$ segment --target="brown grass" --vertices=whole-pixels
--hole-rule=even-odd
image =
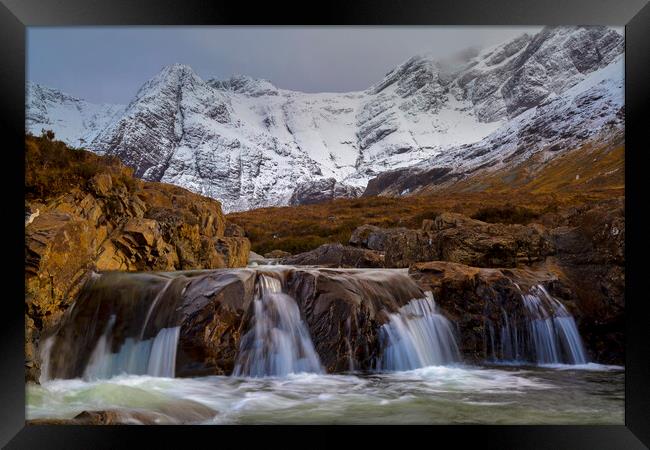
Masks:
[[[395,198],[383,197],[370,197],[351,200],[341,199],[321,204],[264,208],[229,214],[226,219],[242,226],[251,240],[253,252],[263,253],[276,249],[295,253],[310,250],[324,243],[347,243],[353,230],[358,226],[366,224],[388,227],[420,228],[424,219],[433,218],[441,212],[457,212],[489,222],[518,223],[529,223],[545,212],[611,197],[602,193],[562,193],[544,194],[522,193],[490,193],[480,192]]]
[[[81,149],[72,149],[62,142],[54,139],[54,135],[51,131],[39,136],[27,135],[25,143],[25,200],[46,200],[66,192],[75,187],[83,187],[96,173],[110,173],[114,185],[122,185],[128,190],[133,190],[136,182],[132,175],[133,170],[125,166],[115,157],[100,156]]]

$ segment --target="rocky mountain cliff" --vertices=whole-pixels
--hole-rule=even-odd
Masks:
[[[27,128],[36,132],[48,127],[72,145],[83,145],[96,153],[118,156],[145,180],[168,182],[219,200],[227,212],[289,203],[296,187],[332,177],[340,184],[363,189],[371,179],[387,171],[412,167],[444,167],[457,175],[482,166],[506,164],[512,155],[521,159],[544,150],[549,160],[566,148],[584,144],[607,126],[622,127],[624,37],[608,27],[564,27],[545,28],[534,36],[523,35],[456,64],[437,61],[425,55],[414,57],[392,70],[380,82],[361,92],[312,94],[278,89],[267,81],[238,76],[227,80],[202,80],[188,66],[170,65],[142,86],[134,99],[126,107],[89,104],[54,90],[32,84],[28,85]],[[410,188],[377,189],[376,182],[371,193],[409,194]]]

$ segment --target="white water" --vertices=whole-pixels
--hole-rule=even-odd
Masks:
[[[586,353],[579,333],[574,318],[560,302],[549,294],[542,285],[535,285],[527,292],[521,294],[524,311],[523,317],[515,314],[511,316],[502,309],[502,323],[499,331],[499,339],[495,339],[495,327],[491,321],[486,321],[486,340],[491,346],[492,360],[502,362],[509,361],[522,362],[531,361],[541,365],[559,365],[563,364],[578,365],[585,365],[587,361]]]
[[[140,340],[142,340],[144,336],[145,331],[151,316],[156,306],[160,300],[164,295],[172,283],[174,278],[170,278],[166,283],[163,288],[159,291],[154,299],[151,304],[149,308],[142,327],[140,336]]]
[[[253,325],[242,338],[233,374],[235,376],[250,376],[254,377],[275,376],[283,376],[293,373],[309,372],[322,374],[323,370],[307,329],[301,318],[299,309],[294,299],[283,293],[280,281],[276,278],[260,274],[257,281],[258,290],[254,302],[254,310]]]
[[[561,424],[623,424],[624,371],[620,370],[558,370],[535,367],[478,367],[456,365],[423,368],[411,371],[366,375],[342,375],[296,374],[283,377],[242,378],[222,376],[171,379],[146,376],[119,376],[106,380],[86,381],[77,379],[49,381],[41,385],[27,384],[27,418],[72,418],[84,410],[107,410],[118,411],[127,418],[133,412],[150,415],[158,423],[249,424]]]
[[[164,328],[160,330],[153,343],[148,361],[148,368],[146,373],[153,376],[168,377],[175,377],[175,367],[177,350],[180,333],[180,327],[174,327],[172,328]]]
[[[524,303],[530,314],[530,333],[538,364],[557,364],[561,363],[578,364],[586,364],[587,360],[583,345],[577,327],[573,318],[559,301],[548,294],[542,285],[538,285],[529,293],[522,296]]]
[[[39,379],[39,384],[49,380],[50,366],[50,360],[51,350],[55,342],[56,336],[54,335],[45,339],[40,349],[41,369]]]
[[[397,371],[410,370],[430,366],[443,365],[460,360],[458,345],[451,324],[445,317],[438,313],[433,297],[430,292],[426,292],[426,297],[421,299],[414,299],[400,309],[398,313],[390,315],[389,322],[383,325],[380,330],[380,336],[382,348],[382,356],[378,359],[377,369],[382,370],[393,370]]]
[[[162,328],[154,339],[142,340],[137,340],[127,337],[117,353],[111,352],[110,346],[112,330],[115,323],[115,316],[111,316],[105,331],[99,339],[91,355],[89,362],[85,368],[83,378],[89,380],[106,379],[119,374],[148,375],[162,377],[174,377],[177,349],[180,332],[180,327]]]

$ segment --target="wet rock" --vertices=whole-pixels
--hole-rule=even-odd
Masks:
[[[314,250],[280,259],[280,263],[286,265],[317,265],[327,267],[384,267],[384,262],[383,255],[378,252],[349,246],[345,246],[337,243],[338,244],[324,244]]]
[[[352,370],[368,370],[372,368],[379,351],[378,328],[388,320],[388,313],[393,313],[414,298],[423,298],[424,292],[404,274],[393,272],[351,271],[343,273],[324,269],[317,272],[296,270],[289,272],[286,279],[287,291],[297,302],[309,328],[311,337],[322,364],[328,373]]]
[[[580,330],[587,345],[597,361],[612,364],[624,364],[624,349],[625,271],[625,221],[624,198],[618,198],[595,205],[585,205],[571,209],[559,218],[560,225],[552,230],[551,235],[557,250],[556,257],[549,259],[548,263],[556,267],[562,278],[576,294],[581,317]]]
[[[564,286],[559,280],[557,275],[543,268],[529,269],[504,269],[480,268],[449,262],[436,261],[414,264],[409,270],[409,274],[423,290],[431,291],[437,304],[441,307],[443,312],[458,326],[462,353],[467,358],[477,361],[482,361],[492,357],[491,334],[499,331],[505,324],[506,317],[526,317],[526,312],[521,296],[533,286],[540,284],[556,295],[560,293],[564,296],[563,303],[571,310],[576,311],[575,306],[572,302],[569,291],[562,290]]]
[[[224,271],[204,275],[193,278],[184,288],[181,303],[181,328],[176,373],[180,376],[230,375],[232,373],[240,343],[240,338],[246,331],[247,324],[250,319],[250,305],[254,298],[256,272],[247,270],[240,274]]]

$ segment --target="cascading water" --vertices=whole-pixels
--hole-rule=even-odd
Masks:
[[[532,361],[538,364],[587,364],[587,357],[574,318],[559,301],[550,295],[542,285],[535,285],[528,292],[520,294],[523,306],[521,314],[511,316],[502,310],[502,323],[499,332],[498,347],[495,343],[494,327],[491,322],[486,323],[491,347],[492,359],[506,361]]]
[[[92,276],[77,300],[67,312],[57,331],[45,339],[41,348],[41,382],[54,378],[64,378],[104,379],[123,374],[174,377],[177,351],[180,337],[178,322],[179,292],[187,282],[183,275],[153,274],[144,273],[134,274],[109,273]]]
[[[587,360],[582,342],[573,317],[559,301],[548,294],[542,285],[537,285],[529,293],[522,296],[524,304],[530,313],[530,333],[535,350],[537,362],[541,364],[561,363],[565,362],[571,364],[585,364]]]
[[[427,366],[442,365],[454,362],[460,359],[458,344],[451,324],[443,315],[439,314],[431,292],[426,292],[424,298],[411,300],[408,304],[402,307],[398,313],[390,314],[389,322],[383,325],[380,330],[380,340],[382,347],[382,354],[377,363],[377,369],[382,370],[393,370],[397,371],[410,370]]]
[[[175,371],[176,356],[180,331],[180,327],[162,328],[154,339],[142,340],[136,340],[132,338],[127,338],[122,345],[117,353],[110,352],[111,331],[115,323],[115,316],[111,316],[105,332],[98,341],[84,372],[84,379],[103,379],[122,374],[147,375],[161,377],[174,377]]]
[[[253,325],[242,338],[233,375],[258,377],[269,376],[282,376],[292,373],[308,372],[317,373],[323,372],[318,355],[315,350],[308,331],[301,318],[299,309],[294,299],[283,293],[280,280],[260,273],[257,280],[257,292],[254,301]]]

